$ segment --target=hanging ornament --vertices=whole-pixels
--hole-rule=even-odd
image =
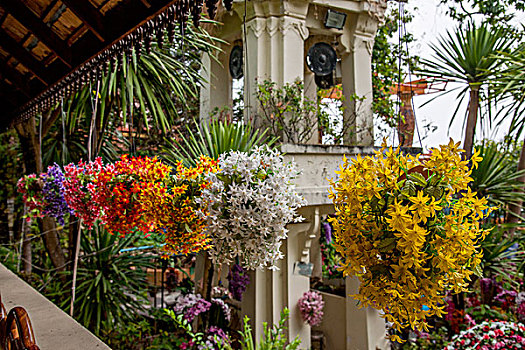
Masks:
[[[217,0],[206,0],[206,8],[207,6],[208,15],[210,19],[214,19],[216,14],[217,8]]]
[[[203,4],[203,0],[198,0],[194,2],[192,7],[191,10],[192,17],[194,26],[197,27],[199,26],[200,22],[201,15]]]
[[[223,0],[224,7],[225,7],[227,11],[231,11],[232,10],[233,0]]]

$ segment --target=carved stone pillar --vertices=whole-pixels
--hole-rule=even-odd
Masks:
[[[265,1],[259,0],[250,2],[247,15],[245,49],[245,100],[251,108],[246,110],[246,118],[251,120],[251,112],[255,111],[258,106],[255,97],[257,83],[266,79],[276,82],[279,87],[287,83],[292,83],[297,80],[304,80],[304,43],[308,36],[308,30],[306,26],[306,16],[308,8],[308,1]],[[238,7],[238,11],[244,10]]]
[[[221,108],[227,105],[230,105],[232,97],[231,94],[232,92],[231,79],[228,67],[228,63],[231,47],[225,45],[221,48],[225,51],[218,54],[217,60],[211,58],[208,53],[204,53],[202,57],[202,74],[204,79],[210,83],[202,85],[200,92],[200,119],[201,123],[209,121],[211,112],[216,108]]]
[[[340,37],[340,41],[344,49],[341,64],[343,75],[342,79],[343,87],[343,93],[346,98],[347,107],[344,113],[344,122],[351,124],[344,138],[345,144],[373,145],[374,139],[373,117],[372,106],[373,99],[372,84],[372,75],[371,62],[374,39],[378,24],[377,20],[373,18],[367,13],[361,13],[352,15],[346,25],[349,29]]]

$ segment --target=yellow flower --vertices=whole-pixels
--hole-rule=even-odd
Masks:
[[[362,306],[372,306],[383,311],[386,319],[393,323],[393,328],[399,330],[408,327],[427,330],[426,318],[443,315],[443,298],[447,291],[461,291],[467,289],[474,268],[481,262],[479,243],[488,232],[480,228],[479,221],[487,216],[490,210],[485,199],[479,197],[469,189],[470,171],[467,161],[462,160],[459,145],[451,140],[448,144],[431,150],[430,156],[426,159],[402,154],[399,149],[387,148],[386,144],[372,157],[357,157],[351,161],[345,157],[343,164],[336,173],[340,178],[330,181],[329,197],[333,200],[337,216],[331,219],[334,229],[336,248],[343,258],[341,269],[346,275],[355,276],[361,281],[358,293],[354,296]],[[416,167],[422,168],[429,172],[428,179],[413,172]],[[472,158],[472,165],[476,166],[480,159],[477,151]],[[422,311],[425,304],[430,310]]]

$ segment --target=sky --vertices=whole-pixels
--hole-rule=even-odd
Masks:
[[[437,96],[433,94],[414,97],[414,109],[420,132],[423,133],[422,125],[430,123],[437,128],[434,132],[429,132],[422,142],[425,148],[436,146],[447,141],[451,137],[456,141],[462,140],[463,130],[464,112],[467,108],[467,101],[461,106],[457,118],[449,129],[451,117],[457,105],[455,97],[456,93],[451,93],[445,96]],[[445,34],[447,30],[453,29],[457,24],[446,15],[446,7],[439,4],[440,0],[409,0],[407,7],[415,16],[413,21],[407,25],[406,29],[415,36],[415,45],[410,49],[412,54],[427,58],[431,57],[432,50],[428,47],[430,43],[436,43],[441,35]],[[502,126],[497,132],[484,130],[485,136],[494,139],[500,139],[504,136],[506,127]],[[515,19],[517,23],[525,23],[525,14],[521,15]],[[414,146],[420,145],[416,135],[414,141]],[[449,83],[447,89],[452,89],[455,85]],[[481,135],[483,130],[478,130],[476,134]],[[435,99],[425,105],[431,98]]]

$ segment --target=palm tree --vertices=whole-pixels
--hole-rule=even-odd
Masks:
[[[506,35],[504,29],[493,27],[486,23],[477,26],[474,22],[470,22],[464,27],[459,27],[440,37],[440,41],[436,44],[431,45],[433,56],[431,60],[422,60],[424,68],[418,73],[439,80],[461,83],[462,87],[447,91],[444,93],[460,90],[457,97],[461,102],[469,95],[469,99],[463,149],[465,149],[467,160],[472,154],[472,150],[476,125],[477,125],[481,102],[490,100],[486,88],[488,83],[495,78],[495,73],[505,62],[498,57],[500,53],[508,52],[515,40],[514,38]],[[451,124],[455,118],[461,104],[459,102],[450,122]]]
[[[504,105],[499,122],[500,124],[506,117],[511,116],[511,123],[509,131],[509,135],[515,134],[516,141],[522,134],[525,124],[525,44],[521,44],[514,50],[510,53],[501,54],[500,57],[505,63],[505,68],[500,71],[492,87],[493,92],[504,100]],[[523,188],[517,190],[517,201],[510,204],[509,213],[507,221],[511,223],[516,223],[520,221],[523,202],[520,197],[523,193]],[[518,179],[521,183],[525,184],[525,141],[524,139],[517,167],[517,172],[521,174]]]

